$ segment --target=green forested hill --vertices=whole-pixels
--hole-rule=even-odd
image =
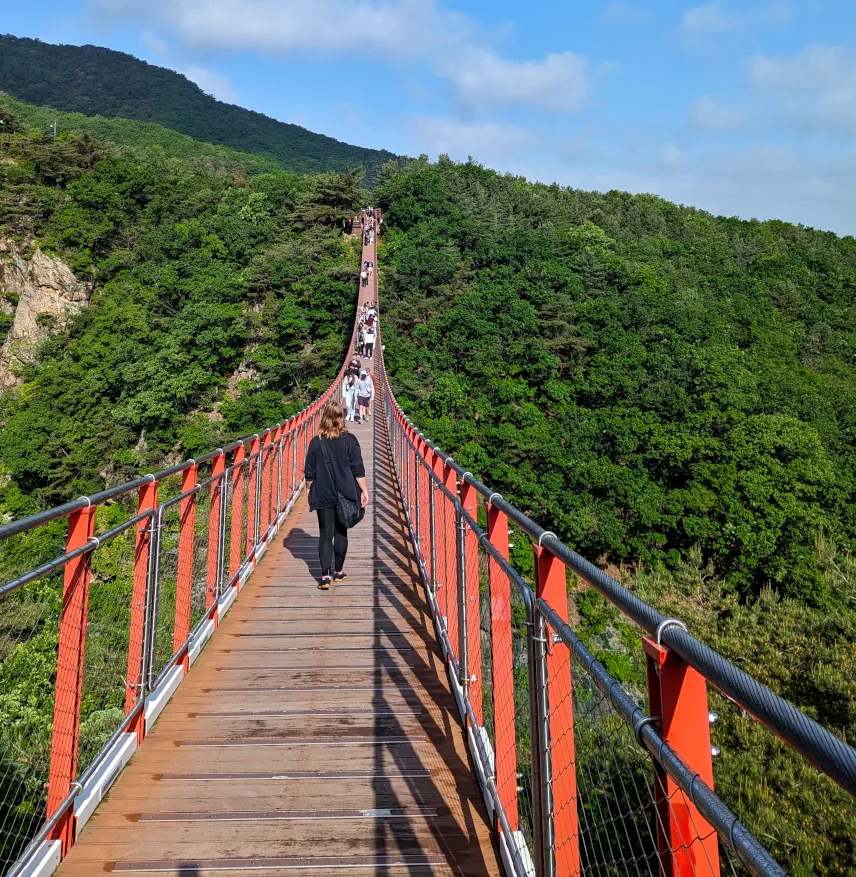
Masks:
[[[415,164],[380,187],[379,198],[390,220],[385,296],[393,326],[389,357],[408,403],[430,435],[541,520],[546,517],[566,540],[587,555],[612,560],[674,563],[695,547],[740,594],[756,594],[768,583],[784,594],[817,603],[833,597],[815,548],[819,532],[845,550],[856,546],[856,241],[787,224],[720,218],[645,195],[601,194],[531,184],[477,167],[442,161],[437,165]]]
[[[31,39],[0,35],[0,89],[28,103],[91,116],[116,117],[156,123],[202,141],[227,146],[235,150],[269,156],[287,170],[298,173],[345,171],[359,165],[371,179],[382,163],[394,157],[392,153],[349,145],[323,135],[218,100],[204,93],[197,85],[179,73],[143,62],[130,55],[95,46],[55,45]]]
[[[25,250],[38,246],[63,258],[81,280],[95,281],[91,304],[65,331],[47,343],[38,362],[24,370],[23,385],[0,400],[0,466],[4,474],[0,503],[13,513],[103,487],[105,470],[115,480],[156,464],[170,454],[199,451],[231,434],[251,432],[262,422],[275,422],[310,398],[339,367],[353,316],[354,272],[359,257],[338,234],[338,218],[352,212],[359,201],[359,172],[303,176],[248,165],[247,157],[222,148],[213,155],[203,149],[184,158],[166,154],[159,136],[147,147],[148,126],[139,126],[131,148],[70,134],[55,139],[25,128],[11,111],[0,108],[5,130],[23,128],[0,136],[0,235]],[[322,215],[321,223],[303,219]]]
[[[671,204],[653,196],[587,192],[542,185],[443,159],[382,174],[376,195],[388,230],[379,258],[386,361],[399,401],[420,428],[461,464],[671,617],[684,619],[694,634],[851,743],[856,737],[856,306],[856,241],[780,222],[742,222]],[[713,690],[710,705],[721,717],[714,729],[716,789],[794,877],[856,873],[856,809],[852,799]],[[645,667],[638,630],[591,589],[569,581],[572,623],[611,673],[644,701]],[[511,560],[531,576],[533,561],[528,539],[517,537]]]

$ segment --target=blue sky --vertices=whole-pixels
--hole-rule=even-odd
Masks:
[[[101,44],[183,72],[215,96],[350,142],[412,155],[445,153],[537,179],[582,188],[644,191],[720,213],[761,218],[777,217],[846,234],[856,234],[856,2],[840,0],[753,0],[698,3],[669,0],[562,0],[106,0],[0,0],[1,31],[57,42]]]

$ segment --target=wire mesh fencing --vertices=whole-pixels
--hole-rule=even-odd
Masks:
[[[62,572],[57,572],[21,588],[5,598],[0,605],[0,874],[13,863],[45,817],[55,695],[54,680],[63,584]]]

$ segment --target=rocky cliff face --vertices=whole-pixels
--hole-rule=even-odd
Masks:
[[[39,345],[49,337],[65,328],[70,318],[88,305],[92,290],[90,284],[79,282],[65,263],[45,255],[37,248],[29,259],[22,258],[12,241],[0,240],[0,310],[10,315],[14,309],[13,321],[0,350],[0,390],[18,385],[22,366],[33,361]]]

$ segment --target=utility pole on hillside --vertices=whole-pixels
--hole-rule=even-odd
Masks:
[[[58,121],[59,120],[55,119],[52,124],[51,127],[53,137],[56,138],[57,136],[57,129]]]

